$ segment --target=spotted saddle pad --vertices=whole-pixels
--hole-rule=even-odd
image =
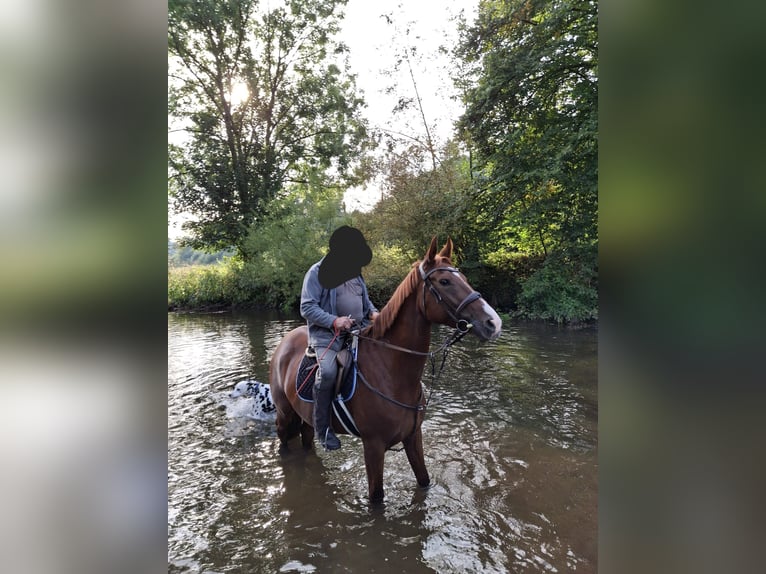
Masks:
[[[296,388],[301,399],[307,402],[313,402],[313,387],[317,371],[317,360],[316,355],[307,353],[303,356],[296,379]],[[340,396],[343,401],[349,401],[355,392],[356,384],[356,365],[352,362],[349,368],[344,369],[344,378],[340,390]]]

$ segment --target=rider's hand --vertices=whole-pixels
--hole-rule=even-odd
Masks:
[[[370,320],[374,322],[376,319],[380,314],[379,312],[372,312],[370,315]]]
[[[350,317],[346,316],[339,316],[333,321],[333,326],[336,331],[340,331],[347,330],[351,329],[353,325],[353,321]]]

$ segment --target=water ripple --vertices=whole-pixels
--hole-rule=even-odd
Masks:
[[[595,333],[573,332],[548,327],[512,325],[497,342],[483,345],[468,337],[453,349],[442,376],[436,381],[423,429],[427,464],[433,482],[429,490],[418,489],[404,452],[388,452],[385,465],[386,503],[370,507],[360,439],[343,437],[343,449],[331,453],[302,450],[298,445],[285,455],[279,452],[272,419],[248,420],[246,403],[227,398],[234,383],[244,379],[267,380],[269,358],[282,336],[303,321],[270,314],[169,315],[168,444],[168,542],[169,572],[425,572],[592,572],[596,571],[597,415]],[[448,331],[436,328],[433,340],[439,341]]]

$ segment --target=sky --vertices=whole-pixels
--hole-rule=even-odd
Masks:
[[[374,3],[367,0],[348,0],[339,38],[349,47],[350,72],[356,75],[356,83],[367,104],[364,113],[371,128],[386,129],[424,139],[425,132],[419,115],[414,110],[407,115],[398,116],[391,113],[400,97],[415,97],[413,83],[405,63],[397,73],[392,74],[396,59],[406,45],[417,48],[418,57],[412,58],[411,63],[426,118],[436,144],[443,143],[452,135],[452,125],[462,112],[459,102],[454,100],[455,92],[449,70],[450,56],[438,53],[441,44],[449,50],[455,45],[457,38],[457,24],[453,19],[463,10],[467,20],[472,21],[477,11],[478,0],[380,0]],[[373,180],[363,187],[349,190],[345,196],[346,210],[369,210],[380,197],[380,185]],[[174,217],[169,221],[168,236],[173,240],[181,235],[180,222],[183,218]],[[390,94],[386,94],[385,89],[396,84],[396,89]],[[391,23],[383,16],[389,16]]]
[[[452,19],[463,10],[468,21],[473,21],[479,0],[406,0],[371,2],[367,0],[349,0],[340,37],[350,48],[349,59],[352,73],[357,74],[357,86],[363,93],[367,104],[366,115],[372,127],[383,128],[424,138],[424,129],[419,115],[396,117],[391,113],[399,97],[415,97],[414,87],[406,65],[393,78],[385,72],[393,69],[397,55],[407,45],[416,47],[420,58],[412,59],[413,72],[427,121],[433,129],[432,135],[436,142],[445,142],[452,134],[452,125],[462,112],[459,102],[454,100],[455,92],[449,70],[450,58],[439,53],[439,46],[444,45],[448,50],[455,45],[457,37],[457,25]],[[347,209],[369,209],[380,196],[380,190],[374,181],[363,188],[351,190],[345,196]],[[391,95],[384,94],[385,89],[396,82],[397,88]],[[384,14],[389,16],[394,24],[388,24]],[[409,35],[402,34],[409,27]]]

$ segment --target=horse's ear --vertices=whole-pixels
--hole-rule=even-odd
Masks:
[[[439,255],[450,260],[452,255],[453,249],[453,243],[450,237],[447,241],[439,253]]]
[[[436,235],[432,239],[430,246],[427,252],[425,257],[425,261],[430,263],[434,261],[436,256],[438,245]]]

